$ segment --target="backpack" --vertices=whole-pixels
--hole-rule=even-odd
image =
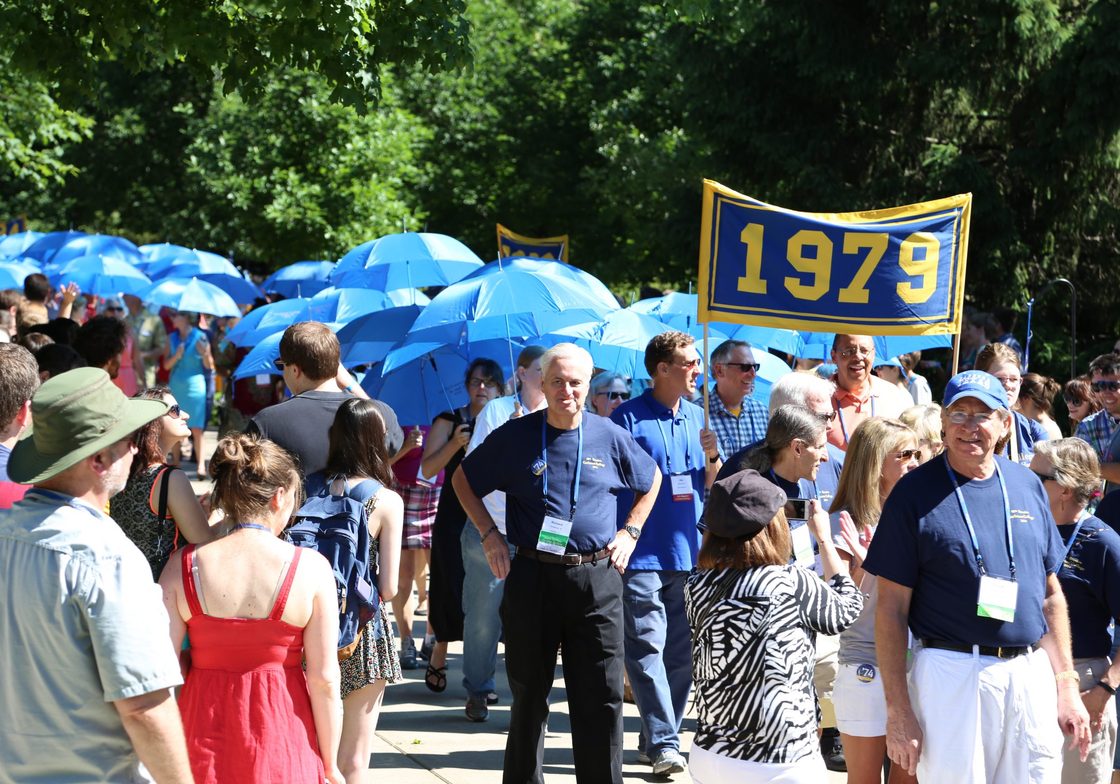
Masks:
[[[356,651],[364,625],[375,616],[380,604],[376,567],[371,561],[371,541],[365,504],[384,485],[370,478],[352,486],[346,481],[343,495],[331,495],[332,480],[318,472],[307,479],[308,498],[296,514],[295,522],[285,532],[286,540],[296,546],[312,549],[324,556],[334,569],[338,597],[339,615],[338,659],[347,660]]]

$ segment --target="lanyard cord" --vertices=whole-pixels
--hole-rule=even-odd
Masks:
[[[947,456],[943,456],[943,461],[951,481],[967,527],[970,535],[976,561],[981,575],[986,577],[987,571],[979,546],[977,535],[962,491],[955,474],[949,463]],[[1005,482],[1002,472],[997,461],[995,465],[995,472],[999,482],[1002,494],[1009,561],[1010,576],[1014,581],[1016,574],[1016,569],[1013,550],[1013,536],[1011,522],[1010,505]]]
[[[1086,510],[1082,510],[1078,517],[1073,531],[1066,545],[1062,561],[1063,568],[1066,560],[1068,558],[1076,541],[1078,535],[1085,521],[1090,515]]]
[[[672,475],[672,453],[668,436],[666,433],[661,420],[657,419],[657,426],[662,436],[665,449],[667,469],[669,474]],[[687,418],[682,416],[683,426],[685,434],[685,470],[689,469],[692,463],[691,458],[691,449],[690,430]],[[676,420],[670,419],[670,428]]]
[[[569,521],[573,521],[576,512],[579,496],[583,451],[583,424],[582,416],[578,428],[576,466],[573,478],[570,500],[570,510]],[[545,466],[542,472],[542,488],[545,508],[547,513],[548,495],[548,461],[546,436],[547,432],[547,413],[542,419],[541,437],[542,447],[542,456]]]

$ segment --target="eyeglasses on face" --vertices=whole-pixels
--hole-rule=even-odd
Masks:
[[[761,367],[761,363],[749,363],[727,362],[719,363],[725,367],[738,369],[742,373],[753,372],[757,373]]]
[[[126,309],[124,307],[116,306],[109,306],[104,309],[107,312],[122,312]]]
[[[869,348],[861,346],[853,346],[838,352],[838,356],[844,359],[849,359],[857,355],[857,354],[862,357],[868,357],[874,355],[874,348]]]
[[[997,378],[1004,387],[1011,386],[1017,386],[1021,384],[1022,378],[1018,375],[998,375],[994,377]]]
[[[895,452],[894,455],[897,459],[904,462],[913,459],[920,459],[921,449],[907,449]]]
[[[278,359],[274,361],[274,364],[279,371],[283,372],[285,368],[287,363],[283,360]]]
[[[1058,481],[1057,477],[1052,474],[1045,474],[1034,469],[1030,469],[1040,480],[1044,482],[1048,480],[1053,481]]]
[[[947,414],[947,418],[950,423],[954,425],[964,425],[969,424],[979,426],[989,423],[995,416],[995,412],[991,411],[971,414],[963,411],[954,411]]]
[[[700,357],[695,357],[690,360],[686,360],[681,362],[675,363],[679,366],[683,368],[688,370],[695,369],[699,367],[701,363]]]
[[[607,396],[611,401],[618,400],[626,401],[630,399],[630,392],[611,391],[609,392],[603,392],[599,393]]]
[[[827,423],[832,423],[836,419],[837,413],[835,409],[825,412],[817,412],[816,415],[823,421]]]
[[[467,382],[467,387],[471,389],[480,388],[497,388],[498,384],[494,380],[478,377],[471,377]]]
[[[1071,408],[1080,406],[1085,404],[1087,402],[1076,398],[1068,397],[1064,397],[1063,399],[1066,405]]]
[[[1113,392],[1120,391],[1120,381],[1114,380],[1096,380],[1091,382],[1091,387],[1094,392]]]
[[[182,410],[179,404],[170,405],[166,415],[176,419],[182,418]]]

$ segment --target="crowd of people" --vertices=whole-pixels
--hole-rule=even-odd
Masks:
[[[760,349],[738,340],[721,343],[705,358],[690,335],[669,330],[653,338],[643,353],[648,382],[628,380],[570,343],[522,349],[511,380],[491,358],[472,361],[464,377],[465,404],[425,422],[400,422],[391,406],[368,397],[341,364],[338,339],[326,325],[306,321],[287,328],[279,344],[281,384],[257,379],[228,417],[211,460],[202,455],[215,377],[238,351],[222,344],[221,327],[187,313],[153,315],[127,299],[82,304],[73,289],[53,303],[30,277],[24,293],[0,292],[0,401],[0,575],[11,605],[0,617],[0,638],[21,655],[0,666],[0,713],[9,729],[0,752],[0,781],[364,781],[385,688],[419,667],[433,693],[449,689],[447,644],[461,640],[464,721],[485,722],[497,701],[501,642],[511,702],[503,781],[540,781],[554,670],[561,650],[577,780],[621,782],[624,754],[666,779],[689,771],[694,782],[821,782],[827,769],[846,770],[849,782],[1104,782],[1112,780],[1118,743],[1113,628],[1120,606],[1120,390],[1120,352],[1102,354],[1066,385],[1023,370],[1007,314],[969,318],[967,369],[949,378],[937,405],[918,356],[879,358],[869,336],[837,334],[828,365],[795,370],[773,381],[766,403],[756,393]],[[335,573],[325,557],[285,539],[304,498],[355,498],[368,531],[373,609],[342,657]],[[629,692],[641,717],[638,747],[623,749],[622,704]],[[197,474],[212,479],[212,491],[196,496],[177,450],[189,443]],[[1063,395],[1074,431],[1064,439],[1054,413]],[[686,759],[681,730],[691,705],[697,729]]]

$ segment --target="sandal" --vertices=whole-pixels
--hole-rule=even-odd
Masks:
[[[447,684],[447,666],[436,668],[429,664],[424,677],[424,681],[426,685],[432,692],[439,693],[445,691]]]

